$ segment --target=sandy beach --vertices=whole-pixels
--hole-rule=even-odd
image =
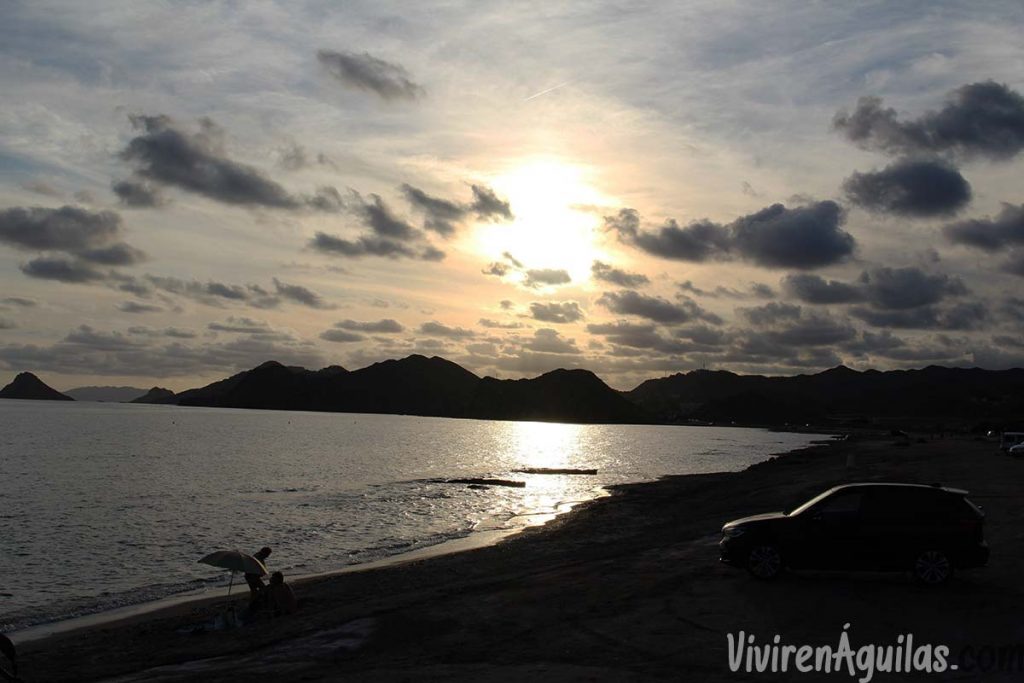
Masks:
[[[476,680],[817,680],[816,675],[735,673],[729,670],[727,634],[753,633],[764,643],[778,633],[787,644],[835,645],[847,622],[852,645],[895,643],[901,634],[950,647],[954,662],[964,648],[1024,644],[1020,575],[1024,564],[1024,530],[1019,481],[1024,463],[999,454],[994,443],[969,439],[929,439],[898,447],[889,437],[860,437],[788,453],[738,473],[683,476],[624,486],[549,523],[489,547],[365,571],[307,580],[295,586],[301,606],[297,615],[257,622],[235,630],[192,634],[189,630],[225,608],[222,599],[185,604],[121,621],[23,643],[20,647],[22,675],[26,681],[134,681],[235,680],[250,674],[277,681]],[[789,508],[839,482],[872,481],[935,482],[967,489],[986,512],[986,536],[993,552],[988,568],[961,572],[943,589],[926,589],[896,574],[791,573],[776,582],[763,583],[718,562],[719,529],[724,522],[746,515]],[[979,680],[977,671],[946,671],[946,680]],[[990,671],[981,680],[1013,680],[1020,673]],[[900,680],[900,675],[878,673],[874,680]],[[846,467],[849,454],[856,455],[856,467]]]

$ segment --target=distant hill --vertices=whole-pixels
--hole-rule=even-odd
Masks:
[[[16,376],[12,382],[0,390],[0,398],[15,399],[72,401],[74,399],[51,388],[30,372],[22,372]]]
[[[920,370],[876,371],[857,372],[842,365],[817,374],[786,377],[771,377],[702,370],[646,381],[624,395],[662,421],[679,422],[690,420],[774,425],[823,421],[854,423],[877,420],[898,421],[909,423],[932,420],[965,422],[1017,423],[1024,420],[1024,369],[994,371],[931,366]]]
[[[78,401],[125,402],[130,402],[146,393],[146,390],[135,387],[121,386],[86,386],[68,390],[63,393]]]
[[[142,395],[130,401],[132,403],[157,404],[171,404],[176,402],[176,396],[174,392],[168,389],[157,387],[153,387]]]
[[[589,422],[650,422],[649,416],[590,372],[559,370],[528,380],[482,379],[459,365],[442,358],[413,355],[402,359],[385,361],[351,372],[337,365],[315,371],[297,367],[289,367],[273,361],[202,387],[181,392],[172,399],[158,401],[194,406],[398,414],[495,419]]]

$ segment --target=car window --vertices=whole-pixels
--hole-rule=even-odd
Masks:
[[[941,492],[924,489],[895,487],[890,489],[879,488],[870,492],[864,503],[864,516],[867,521],[898,523],[931,524],[949,522],[956,518],[958,511],[955,498]]]
[[[863,497],[863,493],[859,491],[840,491],[820,502],[814,509],[815,512],[824,515],[834,516],[845,515],[854,515],[860,512]]]

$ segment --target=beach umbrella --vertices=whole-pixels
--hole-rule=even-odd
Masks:
[[[237,550],[224,550],[213,552],[201,558],[198,562],[231,571],[231,580],[229,584],[229,597],[233,584],[233,579],[236,572],[241,572],[264,577],[268,573],[263,563],[251,555],[242,552]]]

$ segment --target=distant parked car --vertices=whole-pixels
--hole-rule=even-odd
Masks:
[[[720,553],[723,562],[745,568],[756,578],[775,579],[785,568],[890,571],[911,571],[916,580],[934,586],[946,582],[956,569],[984,566],[988,562],[989,551],[983,532],[984,516],[980,508],[966,498],[967,491],[937,486],[890,483],[847,484],[832,488],[791,511],[762,514],[731,521],[723,526]]]
[[[1008,449],[1008,454],[1012,456],[1019,457],[1024,457],[1024,442],[1013,446]]]

